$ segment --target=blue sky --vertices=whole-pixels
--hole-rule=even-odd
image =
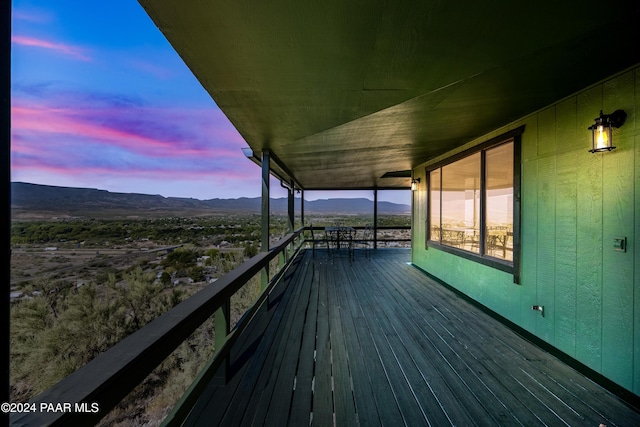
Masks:
[[[51,185],[96,188],[121,192],[132,192],[204,199],[260,196],[260,169],[244,157],[240,148],[248,146],[192,74],[137,2],[133,0],[113,0],[107,3],[73,0],[14,0],[12,4],[12,99],[11,180]],[[313,199],[331,196],[354,197],[369,196],[370,192],[331,194],[308,192],[305,198]],[[286,195],[275,181],[271,185],[274,198]],[[408,195],[402,195],[400,202],[408,204]]]

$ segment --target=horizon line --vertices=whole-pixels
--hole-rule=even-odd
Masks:
[[[168,198],[205,201],[214,200],[229,200],[252,199],[261,199],[261,196],[243,196],[232,198],[215,197],[204,199],[194,197],[172,196],[165,196],[161,194],[155,194],[135,192],[130,192],[114,191],[92,187],[72,187],[57,185],[33,183],[22,181],[10,181],[10,184],[22,184],[46,187],[52,187],[66,189],[91,190],[98,191],[102,191],[115,194],[126,194],[152,196],[156,196],[168,199]],[[331,197],[333,198],[304,199],[305,202],[312,202],[326,200],[354,200],[363,199],[372,202],[374,201],[367,197]],[[410,206],[410,204],[382,200],[378,200],[378,203],[389,203],[397,205]],[[362,191],[360,190],[338,189],[329,191],[342,191],[346,192],[351,191]],[[275,200],[288,199],[284,196],[282,197],[270,197],[270,200]],[[302,200],[299,196],[294,195],[294,200]],[[305,190],[308,191],[328,191],[326,190]],[[397,190],[382,190],[385,191],[395,191]],[[398,189],[397,191],[401,191],[404,189]]]

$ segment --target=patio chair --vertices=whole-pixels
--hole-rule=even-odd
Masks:
[[[325,228],[325,240],[327,243],[327,250],[331,258],[345,250],[351,260],[354,254],[353,254],[355,235],[355,231],[352,227],[346,226],[330,226]]]
[[[329,241],[326,237],[322,239],[316,239],[314,231],[313,224],[310,224],[309,228],[311,233],[311,238],[310,242],[312,247],[312,255],[315,256],[315,248],[316,244],[321,243],[325,244],[326,243],[327,250],[329,250]]]
[[[363,249],[363,251],[368,259],[370,256],[370,251],[373,246],[373,226],[369,225],[366,225],[360,234],[360,236],[355,238],[354,242],[359,248]]]
[[[346,248],[349,258],[352,259],[354,258],[354,246],[355,230],[350,227],[342,227],[338,232],[338,242],[339,248]]]

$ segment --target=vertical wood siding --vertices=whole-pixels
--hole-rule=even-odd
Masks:
[[[577,219],[579,226],[577,237],[577,316],[580,320],[577,324],[576,358],[601,373],[602,323],[602,254],[604,249],[602,230],[603,166],[603,156],[592,155],[590,156],[579,156],[578,167]],[[578,123],[587,123],[595,118],[594,112],[602,108],[602,87],[598,86],[577,95]]]
[[[640,67],[636,67],[491,133],[494,136],[524,124],[525,131],[522,137],[522,160],[521,285],[514,284],[511,275],[433,248],[425,249],[424,226],[414,228],[414,259],[414,263],[622,386],[640,395],[640,124],[636,117],[640,108]],[[626,125],[614,131],[614,152],[590,154],[590,135],[587,129],[602,109],[607,114],[621,108],[628,113]],[[426,195],[416,194],[415,224],[424,224],[426,220]],[[614,251],[613,237],[626,237],[628,244],[627,252]],[[531,305],[545,305],[545,316],[531,309]],[[417,175],[424,175],[425,163],[414,170]],[[474,142],[478,144],[491,137],[487,135]]]

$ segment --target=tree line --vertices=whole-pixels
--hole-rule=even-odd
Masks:
[[[235,219],[235,223],[229,224],[230,218],[208,217],[210,218],[174,218],[139,220],[79,219],[55,221],[43,221],[13,222],[11,226],[11,241],[12,245],[27,244],[38,244],[67,242],[76,244],[81,242],[103,244],[107,241],[111,244],[124,244],[133,240],[147,239],[162,242],[196,241],[204,239],[215,238],[232,242],[259,240],[260,236],[260,221],[248,217]]]

